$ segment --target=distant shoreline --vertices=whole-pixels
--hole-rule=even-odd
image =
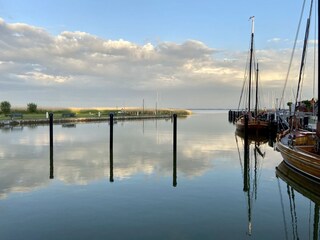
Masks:
[[[110,117],[110,113],[114,115],[114,120],[119,121],[145,120],[158,119],[171,119],[174,113],[179,117],[186,117],[192,114],[191,110],[173,109],[159,109],[155,110],[153,109],[131,108],[121,109],[121,110],[113,108],[86,109],[74,108],[57,108],[51,111],[48,109],[40,109],[35,113],[29,113],[22,109],[19,112],[18,109],[12,110],[11,114],[7,114],[6,116],[2,114],[0,118],[0,127],[10,126],[25,125],[44,125],[49,124],[49,112],[53,114],[53,124],[59,124],[89,122],[100,122],[109,121]]]

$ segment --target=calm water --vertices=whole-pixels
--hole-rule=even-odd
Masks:
[[[0,130],[0,239],[297,239],[313,239],[314,203],[297,191],[291,191],[283,180],[276,177],[275,168],[282,160],[281,155],[266,143],[256,148],[250,144],[250,173],[247,187],[249,191],[244,191],[244,161],[243,140],[235,135],[235,126],[227,122],[227,112],[211,111],[199,111],[187,119],[178,119],[178,137],[176,175],[173,162],[172,125],[171,120],[120,122],[114,125],[113,159],[110,163],[109,140],[109,125],[104,123],[79,124],[69,127],[54,124],[54,141],[53,156],[50,163],[49,134],[48,126],[29,127]]]

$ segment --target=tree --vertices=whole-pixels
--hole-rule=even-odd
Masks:
[[[8,101],[4,101],[0,103],[0,108],[2,113],[5,114],[9,114],[11,111],[11,105]]]
[[[306,110],[310,112],[311,111],[311,107],[312,107],[311,101],[307,100],[305,100],[301,102],[304,103],[306,108]]]
[[[37,112],[37,104],[33,103],[29,103],[28,102],[27,107],[28,112],[33,113]]]

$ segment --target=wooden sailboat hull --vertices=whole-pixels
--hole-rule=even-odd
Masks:
[[[320,181],[320,156],[314,153],[314,145],[307,145],[303,144],[299,145],[289,146],[288,141],[288,134],[278,141],[277,148],[280,152],[285,162],[291,167],[308,176]]]
[[[253,119],[248,121],[248,134],[251,135],[253,134],[264,135],[268,136],[269,130],[269,122],[260,120]],[[239,132],[244,132],[245,130],[244,117],[240,117],[236,122],[236,131]]]

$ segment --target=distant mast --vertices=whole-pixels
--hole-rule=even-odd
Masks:
[[[319,107],[320,91],[320,77],[319,73],[320,67],[319,48],[320,34],[319,36],[320,30],[319,32],[320,25],[319,27],[320,19],[319,15],[320,11],[320,1],[318,0],[318,19],[317,17],[318,25],[317,23],[318,31],[318,49],[318,106],[317,123],[317,136],[320,137],[320,114]]]
[[[252,73],[252,66],[253,50],[254,34],[254,16],[253,16],[248,19],[251,20],[252,20],[252,26],[251,37],[250,54],[249,72],[249,87],[248,104],[248,112],[250,115],[251,109],[250,105],[251,99],[251,89]]]
[[[255,118],[258,114],[258,87],[259,71],[259,67],[257,62],[256,78],[256,94],[255,109]]]

